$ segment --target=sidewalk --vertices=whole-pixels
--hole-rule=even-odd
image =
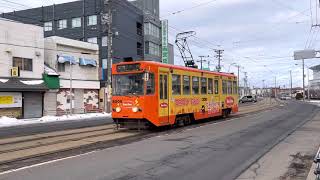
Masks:
[[[270,151],[261,158],[249,168],[238,177],[237,180],[274,180],[278,179],[283,180],[305,180],[308,175],[310,169],[313,161],[314,156],[316,153],[320,144],[319,140],[320,138],[320,113],[318,113],[313,119],[297,130],[276,146]]]
[[[110,118],[111,116],[111,114],[103,113],[89,113],[85,114],[76,114],[72,115],[56,116],[45,116],[41,118],[25,119],[20,119],[4,117],[0,117],[0,128],[7,127],[19,126],[23,125],[40,124],[56,122],[73,121],[79,121],[93,119],[102,118],[100,119],[106,118]]]

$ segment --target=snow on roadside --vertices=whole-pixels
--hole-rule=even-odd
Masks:
[[[78,121],[86,119],[101,118],[107,118],[111,117],[111,114],[103,113],[91,113],[89,114],[76,114],[71,116],[67,115],[61,116],[45,116],[41,118],[37,119],[20,119],[5,117],[0,117],[0,127],[7,127],[24,125],[31,124],[49,123],[52,122],[71,121]]]

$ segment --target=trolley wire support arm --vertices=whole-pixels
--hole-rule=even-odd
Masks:
[[[186,32],[179,33],[176,35],[176,39],[175,44],[176,44],[178,48],[182,58],[184,62],[186,67],[198,68],[194,61],[193,56],[187,41],[188,38],[193,36],[197,34],[196,33],[195,31],[188,31]]]

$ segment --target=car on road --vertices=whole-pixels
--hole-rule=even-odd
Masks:
[[[282,96],[281,95],[280,100],[290,100],[293,99],[289,96]]]
[[[253,96],[243,96],[239,101],[239,103],[253,102],[257,102],[257,99]]]

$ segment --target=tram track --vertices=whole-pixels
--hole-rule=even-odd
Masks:
[[[66,157],[75,154],[79,154],[97,149],[101,149],[124,143],[132,142],[144,138],[155,136],[160,133],[151,133],[148,131],[116,130],[114,125],[109,125],[61,131],[25,136],[0,139],[0,172],[11,169],[14,167],[20,167],[23,165],[19,165],[21,161],[35,159],[33,164],[36,162],[43,162],[46,158],[51,159],[55,159],[61,157]],[[228,120],[244,116],[253,113],[272,108],[271,104],[262,103],[255,107],[249,107],[251,106],[242,107],[243,112],[232,116]],[[213,123],[218,121],[213,121],[211,122],[205,122],[194,127],[204,125],[208,123]],[[177,132],[177,129],[166,131],[166,133]],[[192,128],[193,126],[187,128]]]

